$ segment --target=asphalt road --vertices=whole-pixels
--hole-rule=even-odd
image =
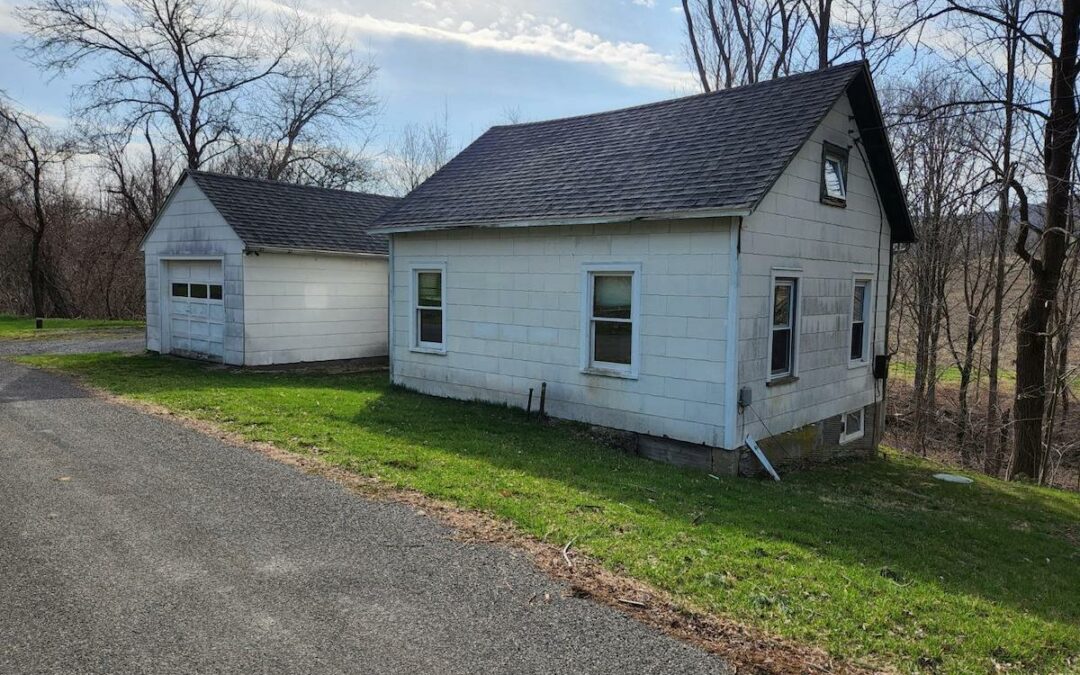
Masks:
[[[643,673],[714,673],[726,670],[716,658],[658,633],[605,606],[564,595],[566,589],[537,570],[524,555],[501,547],[456,542],[445,528],[408,507],[366,501],[333,484],[153,416],[88,396],[66,379],[0,361],[0,673]]]

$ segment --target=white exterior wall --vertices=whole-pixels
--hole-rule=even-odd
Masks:
[[[246,256],[244,269],[245,345],[244,365],[259,365],[385,356],[387,352],[388,330],[388,262],[384,257],[260,253]]]
[[[857,134],[847,97],[842,97],[755,212],[744,220],[741,235],[739,385],[752,387],[754,411],[741,414],[739,439],[748,433],[758,438],[780,433],[873,403],[881,388],[872,375],[872,356],[884,352],[890,236],[889,224],[883,222],[873,185],[858,148],[852,147],[849,154],[847,203],[845,209],[820,203],[822,141],[848,148]],[[799,277],[797,382],[767,387],[772,280],[774,274]],[[875,340],[867,364],[849,368],[849,335],[854,273],[873,276],[874,324],[866,327]],[[768,431],[759,423],[757,414],[764,418]],[[793,274],[780,268],[799,270]]]
[[[394,382],[429,394],[525,406],[529,388],[536,388],[535,411],[541,382],[548,382],[547,409],[552,416],[716,446],[722,445],[724,426],[724,359],[728,286],[730,223],[727,219],[606,225],[446,231],[394,235],[392,375]],[[582,373],[582,296],[585,287],[583,265],[594,263],[625,263],[641,265],[640,362],[637,380]],[[445,264],[447,354],[420,353],[410,350],[410,264]]]
[[[143,245],[145,269],[147,350],[161,352],[162,309],[163,303],[161,282],[165,271],[164,258],[185,258],[220,259],[223,263],[225,320],[224,363],[239,365],[244,362],[244,295],[243,286],[244,244],[237,236],[190,177],[174,193]]]

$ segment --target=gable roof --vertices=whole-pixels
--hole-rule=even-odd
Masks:
[[[310,251],[384,255],[388,254],[388,241],[385,234],[368,231],[375,219],[400,199],[393,197],[351,191],[312,187],[283,182],[240,177],[188,169],[177,184],[181,184],[186,178],[192,179],[250,250]]]
[[[857,62],[742,87],[595,114],[533,123],[493,127],[378,219],[375,229],[393,232],[469,226],[496,226],[618,221],[640,218],[746,215],[754,210],[841,95],[849,92],[895,241],[913,241],[913,231],[866,63]]]

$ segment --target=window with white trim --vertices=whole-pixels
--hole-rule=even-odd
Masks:
[[[855,411],[851,411],[844,414],[841,419],[841,426],[840,443],[845,443],[862,438],[864,434],[865,412],[863,407]]]
[[[772,299],[770,345],[770,366],[769,375],[770,379],[793,376],[797,338],[796,321],[798,282],[795,277],[779,277],[774,280]]]
[[[871,300],[871,282],[866,279],[854,279],[850,332],[850,363],[866,363],[869,350],[869,335]]]
[[[846,148],[828,143],[823,143],[822,167],[821,200],[825,203],[840,206],[846,205],[848,152]]]
[[[444,269],[423,269],[419,268],[413,270],[413,297],[414,347],[425,349],[443,350],[445,346],[445,316]]]
[[[591,264],[585,266],[583,305],[582,368],[590,372],[635,378],[639,366],[638,337],[640,301],[639,292],[640,268],[638,264]]]

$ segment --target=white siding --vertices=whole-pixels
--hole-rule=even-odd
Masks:
[[[383,356],[387,355],[388,267],[386,258],[262,253],[246,256],[244,273],[245,339],[245,366]]]
[[[244,340],[243,243],[192,180],[186,179],[172,196],[144,244],[147,322],[147,350],[161,351],[161,277],[165,272],[162,257],[209,257],[222,259],[224,272],[225,337],[224,342],[224,362],[231,364],[242,364],[244,360]]]
[[[711,445],[722,444],[724,412],[724,359],[729,261],[727,256],[730,224],[726,219],[693,221],[487,230],[464,230],[394,235],[393,379],[397,383],[431,394],[525,406],[529,388],[536,388],[535,410],[541,382],[548,382],[548,413],[558,417]],[[583,265],[591,263],[633,263],[642,266],[639,379],[622,379],[581,372]],[[416,353],[410,349],[410,264],[445,263],[447,354]]]
[[[852,145],[854,124],[848,99],[843,97],[802,149],[754,214],[744,220],[741,236],[740,353],[739,384],[753,388],[754,411],[742,414],[740,436],[748,432],[758,438],[780,433],[873,403],[877,387],[869,364],[850,369],[848,336],[854,272],[870,272],[875,278],[876,313],[874,325],[866,327],[877,339],[870,358],[884,350],[890,235],[888,224],[882,222],[874,189],[858,148],[852,147],[849,157],[847,205],[844,209],[820,203],[822,141],[826,141],[845,147]],[[799,268],[800,306],[797,382],[766,388],[770,327],[771,275],[776,268]],[[758,421],[758,414],[764,419],[769,432]]]

